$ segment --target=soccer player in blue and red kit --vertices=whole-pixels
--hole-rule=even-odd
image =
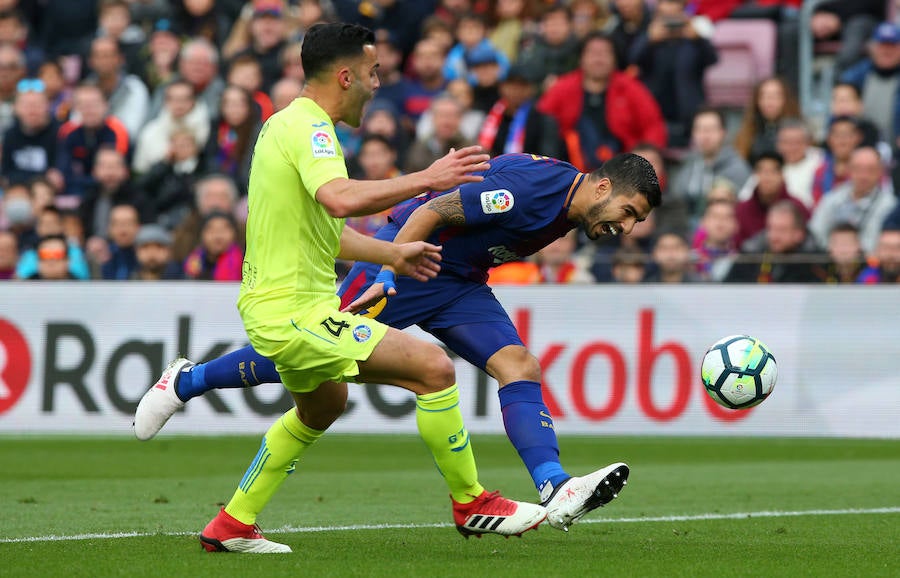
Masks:
[[[425,284],[404,276],[397,279],[389,267],[357,262],[339,290],[344,312],[368,311],[368,316],[400,330],[414,324],[441,340],[448,348],[497,380],[505,430],[531,475],[553,526],[564,530],[588,512],[612,500],[625,484],[630,469],[623,463],[615,463],[581,477],[570,476],[561,465],[555,429],[541,393],[541,369],[536,358],[524,346],[512,322],[486,283],[490,267],[529,256],[579,225],[590,238],[630,233],[635,223],[642,220],[661,202],[657,176],[648,161],[634,154],[617,155],[592,173],[581,173],[572,165],[555,159],[527,154],[510,154],[493,158],[482,182],[466,184],[451,191],[427,193],[398,205],[375,238],[399,243],[425,239],[443,247],[440,273]],[[249,347],[197,366],[185,359],[176,360],[176,393],[181,403],[210,389],[251,386],[281,380],[273,364]],[[136,415],[135,433],[144,439],[154,436],[174,412],[185,404],[173,403],[165,407],[148,407]],[[249,377],[237,368],[249,366],[254,361],[255,373]]]

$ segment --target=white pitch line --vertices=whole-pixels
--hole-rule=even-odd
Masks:
[[[646,523],[724,520],[740,520],[758,518],[770,518],[841,515],[875,515],[900,513],[900,507],[882,507],[865,509],[824,509],[797,511],[767,511],[728,513],[714,513],[651,517],[611,518],[597,518],[582,520],[578,524]],[[176,532],[138,532],[92,533],[69,535],[54,535],[8,538],[0,538],[0,544],[9,543],[46,542],[162,536],[180,536],[195,535],[196,531]],[[445,528],[453,526],[446,523],[432,523],[422,524],[408,523],[406,524],[365,524],[357,525],[304,527],[284,526],[280,528],[267,530],[270,534],[362,531],[371,530]]]

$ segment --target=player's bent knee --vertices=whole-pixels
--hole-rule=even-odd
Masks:
[[[540,382],[542,378],[540,363],[534,355],[523,346],[510,346],[500,350],[489,359],[486,365],[487,372],[499,382],[501,388],[505,384],[517,381],[529,381]]]
[[[431,350],[427,352],[428,358],[426,373],[423,377],[423,384],[429,392],[434,392],[442,390],[452,386],[456,383],[455,368],[452,361],[444,351],[444,350],[436,346],[429,346]]]
[[[538,382],[541,382],[542,376],[540,363],[536,357],[526,350],[526,354],[521,361],[520,370],[522,375],[516,380],[526,380]]]
[[[294,396],[297,412],[300,419],[304,424],[314,429],[325,430],[345,412],[348,398],[346,384],[329,383],[330,387],[322,387],[317,391],[310,394],[300,394]]]
[[[303,423],[311,428],[324,431],[340,417],[344,412],[346,408],[346,399],[342,402],[335,402],[331,404],[320,405],[313,408],[307,407],[297,407],[298,416]]]

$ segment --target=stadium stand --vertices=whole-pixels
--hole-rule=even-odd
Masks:
[[[717,23],[712,41],[718,52],[719,62],[707,70],[705,80],[707,104],[716,107],[742,107],[747,103],[757,82],[773,74],[776,43],[775,25],[772,21],[760,19],[742,20],[726,20]]]

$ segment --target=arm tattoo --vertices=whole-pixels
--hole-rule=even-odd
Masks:
[[[460,194],[459,190],[434,198],[426,203],[425,208],[437,213],[441,218],[442,224],[446,226],[460,226],[465,225],[465,216]]]

